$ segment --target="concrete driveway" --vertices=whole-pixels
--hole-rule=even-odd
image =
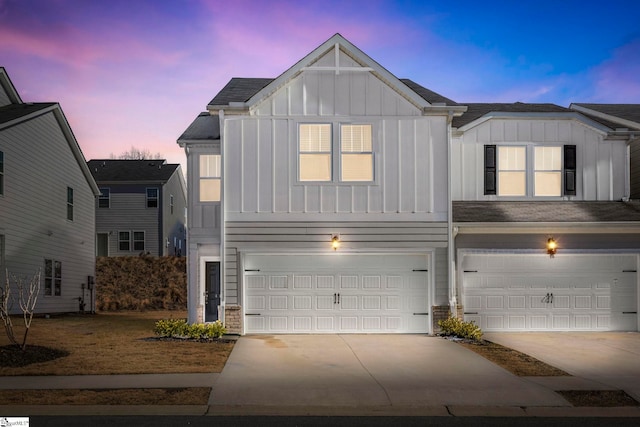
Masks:
[[[525,333],[486,333],[483,338],[520,351],[561,369],[585,381],[580,385],[574,382],[573,388],[579,387],[585,389],[622,389],[640,402],[640,333],[612,332],[529,332]],[[552,378],[536,381],[541,384],[550,381],[558,381]]]
[[[565,400],[548,388],[513,375],[457,344],[440,338],[417,335],[282,335],[278,336],[246,336],[239,339],[223,371],[214,384],[210,405],[215,406],[289,406],[372,407],[438,407],[446,412],[448,406],[498,406],[511,407],[534,406],[570,406]]]

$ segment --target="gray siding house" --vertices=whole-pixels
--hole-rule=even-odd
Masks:
[[[87,167],[86,162],[59,104],[55,103],[23,103],[4,68],[0,67],[0,279],[5,283],[7,270],[11,275],[30,277],[41,271],[41,290],[36,309],[38,313],[68,312],[82,310],[94,310],[93,278],[95,271],[95,225],[94,204],[98,189]]]
[[[158,256],[185,256],[186,231],[185,226],[186,192],[185,181],[179,164],[167,164],[165,160],[102,160],[98,159],[87,162],[89,169],[100,189],[100,194],[95,203],[96,233],[96,256],[129,256],[143,254]]]
[[[550,104],[459,104],[410,80],[397,78],[337,33],[277,78],[232,78],[177,140],[187,153],[189,219],[188,254],[189,322],[223,320],[230,331],[240,333],[433,333],[438,320],[453,312],[489,331],[638,331],[640,240],[640,205],[632,197],[631,146],[638,138],[633,124],[622,130],[616,120]]]

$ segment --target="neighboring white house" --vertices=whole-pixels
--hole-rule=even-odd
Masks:
[[[185,256],[186,236],[185,212],[186,206],[186,186],[180,164],[169,164],[164,160],[123,160],[106,159],[102,160],[89,160],[88,166],[100,190],[100,195],[95,203],[96,221],[96,256],[136,256],[142,253],[157,256]]]
[[[84,157],[58,103],[23,103],[4,68],[0,67],[0,278],[5,282],[7,269],[11,275],[32,277],[39,269],[41,273],[41,290],[36,309],[38,313],[68,312],[82,310],[94,310],[93,278],[95,274],[95,198],[98,194],[98,189],[86,165]],[[14,311],[20,310],[16,300]]]
[[[633,135],[617,130],[612,122],[590,118],[576,111],[554,105],[513,103],[509,104],[469,104],[467,113],[453,120],[452,143],[452,221],[456,267],[455,294],[466,320],[473,320],[486,331],[561,330],[638,330],[638,269],[640,249],[640,203],[630,201],[628,144]],[[557,253],[552,256],[545,249],[548,243],[557,245]]]
[[[232,333],[292,333],[435,332],[437,320],[454,311],[490,330],[638,330],[638,259],[640,252],[640,205],[627,201],[630,195],[629,142],[633,135],[618,130],[614,123],[551,104],[458,104],[407,79],[398,79],[337,33],[276,79],[234,78],[220,91],[177,141],[185,149],[188,163],[188,250],[189,322],[223,319]],[[546,246],[550,239],[557,244],[557,253],[548,256]]]

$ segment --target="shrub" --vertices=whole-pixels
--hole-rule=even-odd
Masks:
[[[470,339],[476,341],[480,341],[482,337],[483,333],[480,327],[476,325],[473,321],[469,322],[466,322],[456,317],[451,316],[447,319],[438,321],[438,324],[441,329],[441,335],[448,336],[457,336],[455,337]]]
[[[166,319],[155,322],[154,333],[162,337],[175,338],[184,338],[197,340],[202,339],[209,340],[219,338],[227,332],[227,331],[221,321],[216,321],[212,323],[204,324],[187,324],[186,320],[182,319]]]

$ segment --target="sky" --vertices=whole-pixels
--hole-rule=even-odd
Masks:
[[[87,160],[116,156],[134,147],[162,154],[169,162],[185,164],[185,154],[175,141],[231,77],[276,77],[338,32],[397,77],[410,79],[457,102],[545,102],[567,107],[572,102],[595,103],[640,103],[640,1],[632,0],[587,1],[561,0],[427,1],[341,0],[0,0],[0,61],[25,102],[59,102]]]

